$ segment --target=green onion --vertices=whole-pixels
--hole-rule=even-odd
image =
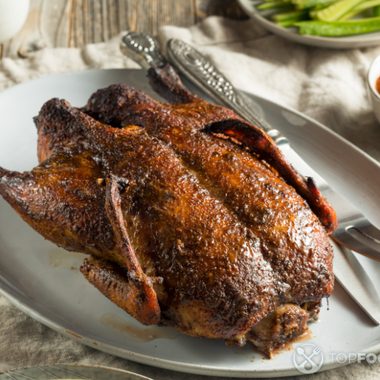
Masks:
[[[294,24],[295,22],[309,19],[309,14],[308,10],[298,10],[294,11],[290,11],[288,12],[278,13],[276,14],[271,16],[271,18],[274,22],[280,26],[284,27],[288,27]]]
[[[335,2],[339,0],[331,1],[333,0],[291,0],[291,2],[295,5],[297,9],[306,9],[311,8],[317,6],[321,6],[325,4],[330,4]]]
[[[299,27],[300,34],[304,34],[324,36],[342,36],[359,34],[364,33],[368,33],[380,30],[380,17],[375,17],[366,19],[343,21],[326,22],[320,21],[304,21],[295,23],[295,25]]]
[[[329,0],[331,1],[316,4],[312,9],[312,10],[316,10],[315,11],[323,9],[333,4],[334,3],[335,3],[340,0],[331,0],[333,1]]]
[[[332,4],[338,1],[339,0],[334,0],[336,1],[331,1],[327,3],[322,4],[318,4],[309,10],[309,14],[312,19],[316,19],[316,13],[321,10],[326,8]]]
[[[348,12],[342,16],[339,20],[339,21],[343,21],[351,19],[351,18],[367,9],[375,7],[380,5],[380,0],[368,0],[370,1],[365,1],[362,3],[353,8],[350,12]],[[378,15],[374,15],[374,17],[379,16],[380,16],[380,14]]]
[[[293,7],[291,3],[288,1],[281,0],[277,0],[275,1],[265,2],[261,4],[256,8],[262,10],[268,9],[287,8],[291,8]]]
[[[375,6],[373,9],[373,17],[380,17],[380,6]]]
[[[336,21],[346,13],[352,10],[356,6],[365,0],[342,0],[330,5],[330,6],[315,13],[316,18],[321,21]]]

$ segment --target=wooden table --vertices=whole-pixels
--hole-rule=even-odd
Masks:
[[[30,11],[24,27],[12,40],[0,46],[0,58],[10,57],[12,58],[27,57],[30,52],[47,47],[82,47],[87,44],[105,41],[125,30],[139,31],[157,35],[158,28],[163,25],[175,25],[188,27],[200,21],[210,15],[218,15],[236,19],[243,19],[247,18],[235,0],[31,0]]]

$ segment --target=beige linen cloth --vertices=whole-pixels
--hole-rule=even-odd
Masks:
[[[348,50],[331,50],[309,47],[293,43],[268,33],[253,21],[236,22],[217,17],[210,17],[203,22],[188,29],[167,26],[161,29],[159,37],[162,47],[169,37],[179,38],[195,46],[213,61],[218,68],[229,78],[234,85],[305,113],[328,126],[380,161],[380,128],[372,112],[366,90],[366,74],[371,60],[380,53],[380,46],[375,48]],[[198,376],[160,369],[136,363],[106,354],[73,341],[35,321],[21,312],[0,296],[0,371],[39,364],[74,363],[108,366],[129,370],[157,379],[222,379],[215,377]],[[0,91],[23,81],[57,73],[94,68],[135,68],[139,66],[118,51],[119,37],[104,43],[87,46],[83,49],[47,49],[34,53],[27,59],[12,60],[6,59],[0,61]],[[315,380],[330,379],[353,379],[371,380],[380,378],[380,364],[355,364],[312,375],[306,378]]]

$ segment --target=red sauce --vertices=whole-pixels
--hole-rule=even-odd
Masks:
[[[378,77],[375,84],[376,91],[380,94],[380,77]]]

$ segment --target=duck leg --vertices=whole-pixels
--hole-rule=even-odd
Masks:
[[[91,158],[84,156],[58,156],[46,161],[29,172],[19,173],[0,168],[0,193],[3,197],[22,218],[26,222],[46,239],[70,251],[81,252],[118,263],[122,266],[125,260],[114,252],[114,235],[104,207],[105,198],[104,193],[104,188],[98,185],[97,180],[101,175],[98,166]],[[89,219],[87,215],[97,215]]]
[[[141,306],[143,297],[140,292],[127,272],[120,267],[113,263],[92,257],[91,257],[84,260],[84,262],[80,268],[80,270],[87,280],[109,299],[118,306],[145,325],[157,324],[159,320],[155,315],[150,314],[135,312],[143,309]]]
[[[70,171],[61,170],[56,166],[56,171],[48,170],[41,166],[30,172],[21,173],[8,171],[0,167],[0,193],[28,224],[47,239],[68,250],[77,251],[98,256],[86,259],[80,270],[88,280],[92,284],[113,302],[145,325],[157,324],[160,320],[160,311],[153,285],[156,280],[146,276],[142,271],[130,245],[125,227],[121,222],[120,198],[115,179],[111,180],[111,184],[107,189],[107,212],[116,236],[116,244],[114,248],[112,229],[106,222],[107,216],[105,212],[100,212],[97,202],[104,199],[101,189],[97,186],[92,186],[90,181],[86,175],[86,170],[80,170],[75,174],[82,179],[69,178]],[[77,162],[70,161],[65,164],[75,166]],[[62,182],[72,183],[72,188],[68,185],[62,186]],[[84,215],[91,215],[93,218],[84,219]],[[48,160],[47,165],[55,162]],[[121,265],[126,266],[128,270],[123,269]],[[115,252],[119,249],[122,254]],[[61,194],[65,194],[63,200]],[[97,237],[94,241],[93,235]]]

